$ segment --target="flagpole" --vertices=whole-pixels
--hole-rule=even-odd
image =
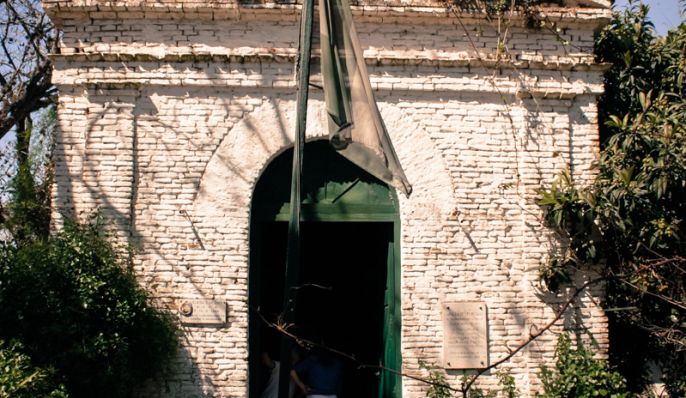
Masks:
[[[305,137],[310,70],[314,0],[303,0],[301,17],[298,61],[296,65],[298,78],[296,111],[297,115],[293,154],[290,206],[290,214],[288,230],[287,253],[284,288],[283,321],[286,325],[293,323],[295,312],[295,301],[297,289],[293,289],[299,282],[300,260],[300,237],[301,183],[302,167]],[[286,336],[282,336],[279,379],[279,398],[288,398],[290,379],[292,343]]]

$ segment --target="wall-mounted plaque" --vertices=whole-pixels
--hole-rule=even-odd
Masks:
[[[448,302],[443,304],[443,324],[444,330],[443,353],[443,364],[445,369],[478,369],[489,366],[488,351],[487,307],[484,302]]]
[[[179,306],[179,317],[182,324],[209,325],[224,325],[227,321],[227,305],[225,301],[220,301],[201,299],[184,299]]]

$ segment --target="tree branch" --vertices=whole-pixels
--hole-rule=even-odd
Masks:
[[[530,333],[529,339],[513,350],[506,356],[487,367],[479,370],[477,372],[468,382],[463,385],[462,392],[465,398],[467,397],[467,393],[478,377],[508,361],[523,349],[542,335],[557,323],[570,306],[584,290],[591,286],[604,281],[608,278],[605,277],[598,277],[585,283],[580,287],[575,288],[575,291],[556,313],[552,320],[540,328],[536,328],[537,332],[533,333]]]
[[[1,87],[0,114],[0,139],[13,130],[34,112],[54,103],[56,99],[54,95],[55,88],[51,82],[52,63],[47,55],[56,49],[58,35],[54,26],[40,8],[37,2],[17,0],[1,0],[0,5],[3,9],[2,29],[0,33],[0,62],[3,66],[0,78]]]

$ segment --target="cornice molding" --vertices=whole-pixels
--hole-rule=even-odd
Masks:
[[[84,1],[44,0],[43,4],[50,17],[59,24],[62,19],[113,19],[204,20],[217,21],[251,19],[297,20],[301,6],[295,3],[242,4],[235,1],[213,2],[167,2],[121,1]],[[458,19],[464,24],[477,24],[494,23],[483,13],[468,11],[461,12],[456,15],[434,1],[428,5],[401,5],[398,1],[397,5],[386,3],[382,5],[352,5],[353,16],[363,21],[367,19],[380,23],[411,19],[428,21],[440,24],[456,24]],[[540,6],[541,15],[548,21],[565,23],[588,24],[598,27],[603,26],[611,20],[611,11],[608,6],[580,7]],[[512,18],[518,21],[525,21],[526,15],[515,13]],[[579,3],[589,4],[604,3],[604,1],[580,1]]]
[[[59,54],[50,56],[54,62],[76,63],[93,62],[136,62],[175,63],[208,63],[206,62],[233,64],[295,63],[296,51],[266,51],[253,53],[202,54],[184,53],[166,54],[162,56],[157,56],[150,54],[97,53],[79,54]],[[472,58],[434,58],[418,57],[414,58],[388,57],[364,57],[368,66],[423,66],[446,67],[471,67],[491,69],[530,69],[568,71],[596,71],[601,72],[607,70],[610,64],[580,61],[576,62],[565,60],[499,60]],[[313,59],[317,61],[316,55]]]

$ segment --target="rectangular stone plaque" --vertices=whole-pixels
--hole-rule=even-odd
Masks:
[[[443,366],[447,369],[477,369],[484,368],[489,365],[488,350],[487,309],[485,302],[446,302],[443,306],[443,324],[444,330],[443,353]]]
[[[179,310],[179,316],[182,324],[209,325],[224,325],[227,321],[227,305],[225,301],[219,301],[203,299],[185,299],[180,301]]]

